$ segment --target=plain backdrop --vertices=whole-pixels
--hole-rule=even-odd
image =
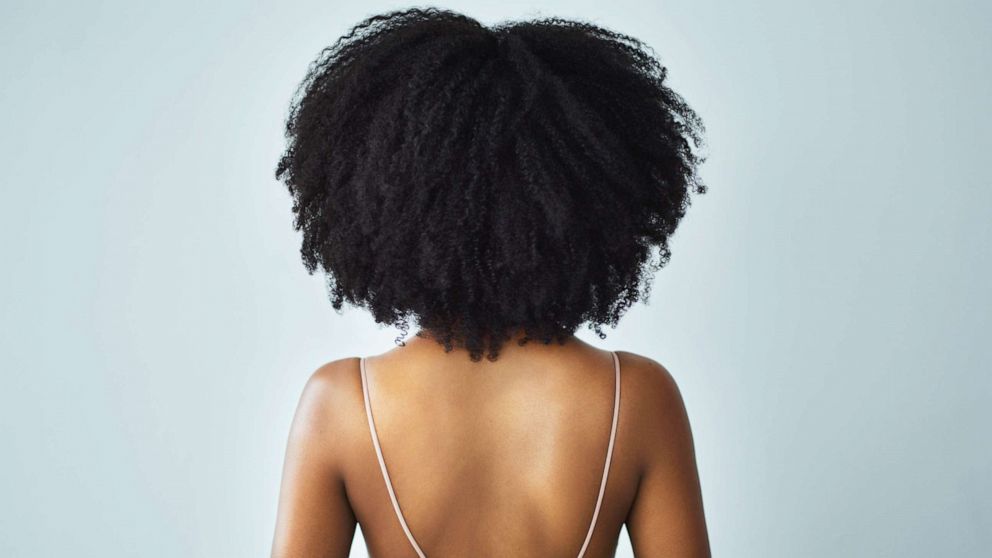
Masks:
[[[668,366],[680,384],[692,421],[713,551],[723,557],[988,557],[992,543],[992,442],[990,191],[991,7],[979,1],[566,1],[482,3],[465,0],[442,5],[487,22],[549,16],[583,19],[641,38],[670,70],[671,83],[703,117],[708,129],[707,194],[696,197],[672,243],[673,259],[655,278],[648,301],[633,308],[603,342],[586,328],[579,335],[605,348],[643,353]],[[0,11],[0,249],[0,429],[0,555],[7,557],[116,556],[224,558],[268,555],[284,449],[291,416],[307,376],[326,361],[388,350],[400,331],[378,325],[362,310],[332,311],[322,277],[305,274],[286,190],[273,176],[290,96],[317,53],[365,16],[410,4],[379,2],[4,2]],[[632,556],[625,532],[618,555]],[[353,556],[366,555],[358,534]]]

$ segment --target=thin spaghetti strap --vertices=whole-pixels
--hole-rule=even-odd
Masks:
[[[601,483],[592,519],[584,542],[578,554],[578,558],[583,558],[590,542],[594,531],[604,496],[614,447],[618,420],[618,416],[620,397],[620,364],[619,359],[615,351],[610,351],[614,361],[615,377],[615,390],[614,405],[610,437]]]
[[[427,558],[414,538],[400,509],[384,460],[372,414],[371,408],[365,360],[363,356],[360,360],[360,366],[363,392],[366,411],[370,432],[377,457],[390,499],[396,515],[407,538],[414,549],[420,558]]]

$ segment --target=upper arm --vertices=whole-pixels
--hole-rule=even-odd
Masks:
[[[644,366],[635,376],[637,395],[632,405],[638,438],[643,451],[641,458],[641,474],[635,499],[626,521],[629,536],[636,556],[664,557],[710,557],[710,552],[692,436],[686,410],[678,387],[669,372],[661,364],[645,358]]]
[[[337,417],[342,416],[341,407],[346,407],[349,376],[354,365],[348,358],[322,365],[309,379],[302,393],[292,424],[286,449],[272,552],[274,558],[305,556],[327,558],[344,558],[348,556],[354,534],[356,521],[345,492],[340,463],[347,429]]]

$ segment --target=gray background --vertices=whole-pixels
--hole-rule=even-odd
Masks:
[[[692,420],[714,553],[734,557],[987,556],[992,542],[990,288],[990,21],[988,2],[734,2],[613,0],[604,2],[453,2],[445,5],[487,22],[551,15],[586,19],[645,40],[671,70],[671,80],[708,124],[709,160],[702,171],[712,191],[695,199],[673,242],[674,258],[654,282],[650,300],[632,309],[601,346],[647,354],[668,366],[680,383]],[[9,556],[261,557],[269,551],[286,433],[303,383],[316,367],[329,360],[387,350],[398,333],[356,310],[334,314],[319,276],[308,276],[299,260],[288,195],[273,176],[288,100],[312,57],[365,15],[408,4],[339,2],[19,2],[4,2],[0,18],[0,174],[2,178],[0,360],[0,555]],[[625,534],[619,555],[631,555]],[[358,537],[353,555],[366,555]]]

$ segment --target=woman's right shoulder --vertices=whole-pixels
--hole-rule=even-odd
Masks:
[[[645,403],[651,403],[655,405],[677,403],[681,398],[675,377],[668,368],[658,361],[650,357],[627,351],[615,351],[620,360],[623,387],[629,387],[633,400]]]
[[[621,412],[626,415],[625,425],[637,440],[648,443],[639,445],[649,451],[662,450],[666,447],[685,446],[685,437],[688,432],[688,420],[684,401],[674,374],[665,365],[650,357],[626,351],[616,351],[621,363]]]
[[[673,552],[680,556],[711,556],[709,546],[692,434],[685,406],[673,372],[654,359],[625,352],[620,357],[627,373],[621,385],[627,396],[621,395],[622,414],[626,411],[629,440],[634,449],[638,470],[638,491],[625,521],[635,554],[651,555]]]

